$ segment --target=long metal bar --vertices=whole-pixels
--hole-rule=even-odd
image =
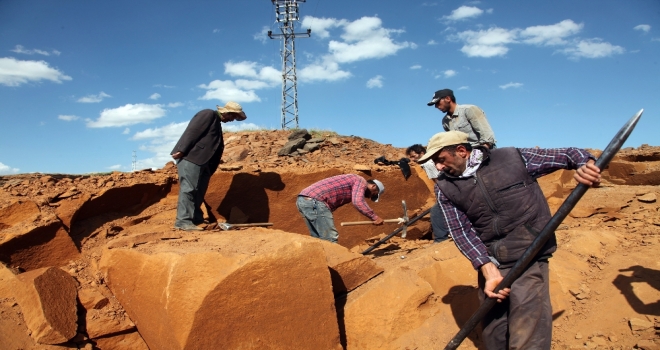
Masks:
[[[396,230],[391,233],[374,244],[361,253],[363,255],[367,254],[373,250],[377,247],[384,243],[397,234],[401,231],[406,227],[412,224],[430,212],[431,208],[429,208],[421,213],[417,216],[412,219],[401,227],[396,229]]]
[[[579,184],[570,194],[536,238],[527,249],[518,261],[514,265],[509,272],[494,290],[499,291],[505,288],[509,288],[513,283],[528,267],[549,238],[586,192],[589,186],[583,184]],[[607,166],[625,142],[637,123],[643,112],[643,108],[629,120],[619,131],[614,137],[594,164],[602,170]],[[496,299],[487,298],[478,309],[451,340],[446,346],[444,350],[451,350],[456,349],[496,303]]]

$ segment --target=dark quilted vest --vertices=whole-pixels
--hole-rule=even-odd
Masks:
[[[537,181],[529,175],[519,151],[515,148],[500,148],[490,151],[484,148],[478,148],[484,152],[485,159],[474,177],[462,179],[443,177],[443,181],[438,182],[441,190],[456,206],[466,214],[483,243],[487,246],[489,254],[494,257],[504,266],[510,265],[520,258],[526,249],[551,218],[550,209]],[[538,258],[548,258],[556,249],[556,239],[554,233],[540,252]]]

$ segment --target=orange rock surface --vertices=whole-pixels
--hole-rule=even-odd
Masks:
[[[226,133],[226,155],[211,181],[203,210],[210,222],[202,232],[174,231],[178,186],[175,166],[170,162],[163,169],[93,175],[25,174],[0,177],[0,316],[0,349],[53,349],[42,342],[58,342],[58,348],[135,349],[442,349],[478,307],[475,271],[451,241],[432,244],[428,217],[409,227],[406,240],[396,236],[364,257],[359,253],[400,226],[394,224],[341,227],[339,222],[367,220],[349,204],[333,213],[340,236],[338,246],[312,239],[294,204],[300,190],[325,177],[349,172],[383,181],[387,190],[378,203],[369,203],[379,216],[387,219],[402,217],[401,201],[406,200],[410,219],[433,204],[431,184],[417,165],[412,164],[413,176],[405,180],[398,166],[373,164],[380,155],[392,161],[403,157],[403,150],[362,138],[320,134],[320,148],[297,156],[277,156],[278,150],[288,141],[286,131]],[[660,146],[623,149],[603,172],[603,186],[589,190],[556,231],[559,247],[550,262],[553,315],[553,349],[607,348],[612,349],[651,348],[660,345],[660,265],[657,258],[660,241]],[[571,171],[560,171],[538,179],[553,213],[576,186]],[[272,227],[221,231],[216,222],[272,222]],[[461,349],[483,348],[478,327],[461,345]],[[20,289],[29,286],[45,299],[41,305]],[[45,315],[35,329],[35,310]]]

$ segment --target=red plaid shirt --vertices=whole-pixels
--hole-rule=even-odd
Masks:
[[[325,203],[332,212],[341,206],[347,203],[352,202],[356,209],[364,215],[375,221],[379,218],[372,209],[367,205],[365,198],[365,192],[367,189],[367,181],[358,175],[352,174],[334,176],[320,181],[313,184],[301,191],[300,195],[312,198]]]

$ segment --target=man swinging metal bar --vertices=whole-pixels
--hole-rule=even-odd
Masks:
[[[498,323],[491,311],[496,304],[505,300],[516,286],[519,276],[528,274],[539,262],[539,254],[546,250],[549,242],[554,242],[554,231],[586,192],[591,182],[597,185],[597,181],[584,181],[594,169],[584,169],[580,167],[575,177],[580,182],[552,217],[547,222],[535,238],[523,253],[508,270],[506,276],[497,280],[496,286],[490,286],[491,290],[487,291],[488,283],[484,288],[488,296],[483,301],[480,307],[464,325],[456,335],[447,345],[445,350],[455,350],[480,321]],[[515,337],[510,335],[520,332],[508,320],[509,324],[499,329],[505,331],[504,338],[493,336],[494,332],[484,335],[484,343],[488,349],[497,349],[510,347],[549,349],[551,338],[551,323],[549,328],[545,327],[542,334],[533,334],[521,340],[518,333]],[[598,171],[606,167],[625,142],[640,118],[643,110],[639,110],[619,131],[600,156],[593,164]],[[484,333],[489,325],[484,324]],[[551,310],[545,310],[550,312],[550,324],[551,322]],[[515,345],[510,342],[517,342]]]

